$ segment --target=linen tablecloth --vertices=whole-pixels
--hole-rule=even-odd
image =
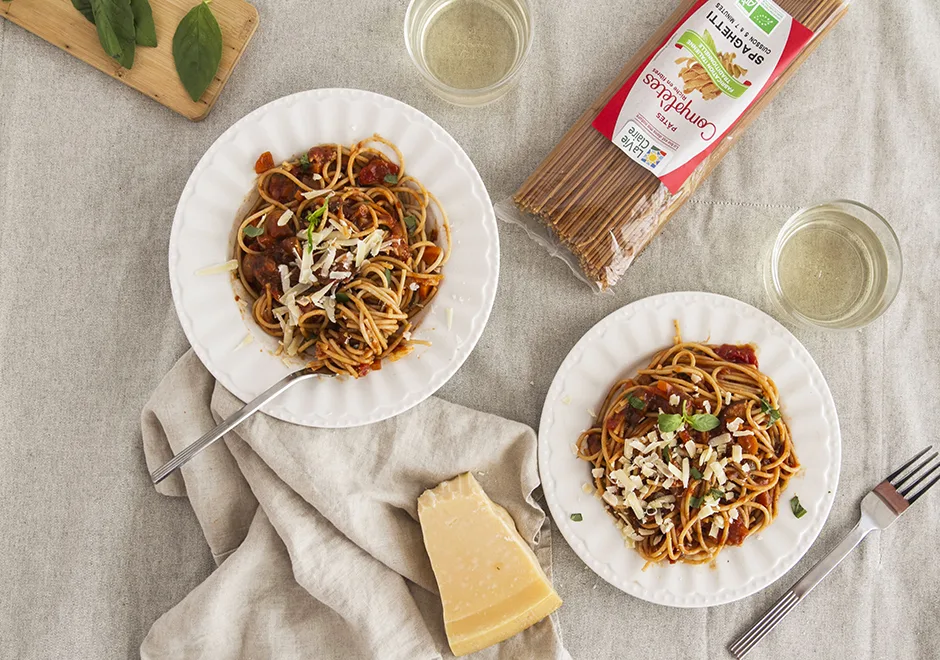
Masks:
[[[508,196],[676,4],[673,0],[536,0],[536,43],[518,89],[491,106],[471,110],[450,106],[431,95],[409,63],[401,37],[405,0],[257,0],[261,27],[209,118],[195,125],[17,27],[0,20],[0,433],[0,658],[133,658],[150,625],[211,573],[214,563],[189,505],[156,495],[147,476],[140,444],[139,412],[158,382],[187,347],[172,307],[166,269],[167,242],[176,201],[193,166],[212,141],[241,116],[274,98],[313,87],[354,87],[387,94],[428,113],[465,146],[495,200]],[[855,523],[860,497],[894,465],[931,440],[940,398],[938,281],[940,132],[936,125],[940,7],[934,0],[856,1],[851,13],[609,295],[594,295],[516,227],[501,226],[502,282],[489,326],[467,364],[440,393],[444,399],[535,426],[552,376],[569,349],[586,330],[612,310],[647,295],[676,290],[706,290],[733,296],[774,314],[762,287],[761,266],[768,243],[789,214],[802,206],[837,197],[855,198],[885,213],[900,236],[906,261],[899,299],[883,318],[864,330],[837,334],[793,328],[826,375],[837,404],[843,433],[843,467],[835,507],[817,543],[793,572],[758,595],[730,605],[698,611],[656,607],[618,592],[586,569],[558,534],[554,533],[554,582],[565,603],[559,613],[565,645],[577,660],[664,655],[686,658],[728,658],[724,647]],[[932,492],[889,532],[870,538],[752,654],[752,658],[935,658],[940,648],[940,565],[933,551],[940,539],[940,496]]]

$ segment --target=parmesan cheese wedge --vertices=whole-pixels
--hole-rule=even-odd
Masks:
[[[418,500],[418,513],[425,544],[438,585],[443,606],[445,628],[449,644],[455,656],[463,656],[501,642],[533,625],[555,611],[562,602],[544,574],[532,549],[519,533],[507,511],[492,501],[469,472],[422,494]]]

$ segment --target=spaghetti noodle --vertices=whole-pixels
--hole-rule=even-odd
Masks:
[[[703,162],[676,194],[672,194],[652,172],[631,160],[616,145],[592,127],[592,122],[637,69],[656,51],[686,13],[695,5],[695,0],[684,0],[676,12],[656,33],[573,125],[512,198],[512,204],[498,206],[502,216],[531,228],[540,241],[566,246],[586,280],[605,290],[616,282],[633,261],[722,159],[733,142],[763,110],[849,8],[849,0],[776,0],[778,5],[815,34],[812,40],[783,73],[745,112],[718,147]]]
[[[383,359],[398,359],[420,342],[411,339],[416,317],[435,296],[443,279],[442,269],[451,251],[451,236],[446,214],[434,196],[416,179],[406,174],[403,155],[394,144],[377,135],[350,146],[320,144],[293,160],[276,165],[268,151],[256,163],[258,200],[238,225],[235,249],[239,279],[250,297],[252,317],[265,332],[280,339],[279,353],[306,358],[310,367],[359,377],[381,367]],[[395,154],[395,162],[381,149],[382,145]],[[442,228],[444,247],[436,245]],[[432,206],[436,207],[439,217],[432,216]]]
[[[778,513],[779,497],[799,467],[787,425],[780,415],[777,389],[772,380],[760,372],[753,347],[682,342],[677,336],[675,345],[658,353],[636,377],[618,382],[609,392],[595,427],[582,433],[577,444],[579,457],[592,464],[593,488],[615,519],[628,547],[634,547],[649,564],[661,562],[710,563],[727,545],[738,545],[771,523]]]

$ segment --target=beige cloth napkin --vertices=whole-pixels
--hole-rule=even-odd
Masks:
[[[535,434],[529,427],[432,398],[409,412],[372,426],[342,430],[311,429],[288,424],[258,413],[156,488],[165,495],[189,498],[218,567],[201,585],[155,622],[141,647],[141,658],[288,659],[369,658],[415,660],[451,657],[444,633],[441,605],[417,520],[416,501],[422,491],[467,470],[473,472],[492,499],[510,511],[523,537],[531,542],[546,573],[551,577],[551,543],[549,521],[532,497],[538,483]],[[191,350],[177,363],[158,388],[142,413],[143,442],[148,469],[153,470],[242,404],[217,384]],[[547,619],[502,644],[471,657],[507,659],[570,659],[562,646],[555,619]]]

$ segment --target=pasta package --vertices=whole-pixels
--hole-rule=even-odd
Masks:
[[[847,11],[852,0],[682,0],[678,9],[629,62],[609,87],[594,101],[514,195],[496,205],[499,218],[522,225],[533,238],[568,263],[581,278],[602,291],[615,284],[636,258],[723,158],[736,138],[751,124]]]

